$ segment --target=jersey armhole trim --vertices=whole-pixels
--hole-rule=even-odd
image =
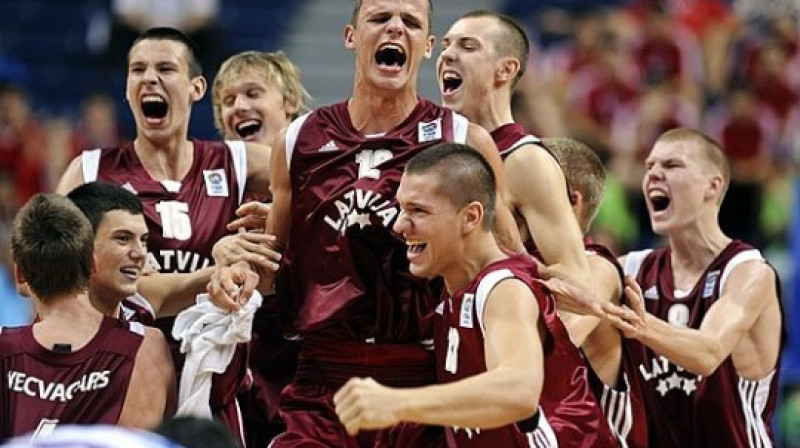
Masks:
[[[247,175],[248,171],[247,164],[247,151],[246,144],[240,140],[226,140],[225,143],[231,154],[234,167],[234,172],[236,176],[236,180],[238,187],[238,204],[241,204],[243,199],[247,183]]]
[[[482,333],[485,333],[484,316],[485,305],[489,295],[491,292],[499,282],[506,279],[515,277],[509,269],[499,269],[488,274],[481,280],[476,291],[475,304],[475,310]]]
[[[466,144],[469,126],[469,122],[466,117],[455,112],[452,112],[453,128],[453,134],[454,142],[462,144]]]
[[[144,327],[141,323],[137,322],[129,322],[129,328],[131,332],[144,336],[145,335],[145,331]]]
[[[97,148],[95,149],[83,151],[81,157],[82,172],[83,178],[83,183],[87,183],[96,181],[98,176],[100,159],[101,153],[101,149]]]
[[[296,143],[301,129],[304,123],[311,113],[309,112],[292,121],[287,128],[285,136],[285,144],[287,171],[291,170],[291,162]]]
[[[623,267],[624,274],[636,277],[639,271],[644,260],[652,251],[652,249],[646,249],[644,250],[631,252],[626,255],[625,259],[625,263]]]
[[[722,294],[726,282],[732,270],[739,265],[745,262],[756,260],[765,261],[759,250],[755,249],[748,249],[737,254],[729,260],[724,269],[720,279],[720,285],[719,292]]]

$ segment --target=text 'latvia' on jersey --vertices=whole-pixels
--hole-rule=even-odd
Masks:
[[[245,145],[241,142],[218,142],[194,140],[194,156],[192,165],[182,181],[156,181],[146,171],[131,142],[118,147],[84,151],[82,156],[84,180],[88,182],[98,180],[109,182],[122,186],[137,195],[143,203],[145,219],[150,233],[148,241],[148,260],[153,268],[161,272],[191,272],[211,265],[213,261],[211,254],[214,243],[229,233],[226,228],[227,223],[235,219],[235,211],[239,206],[245,188],[247,170]]]
[[[288,301],[289,308],[285,309],[298,332],[314,331],[345,320],[349,328],[342,329],[341,334],[356,339],[375,337],[378,342],[411,341],[430,330],[420,330],[418,319],[432,311],[434,301],[425,281],[414,278],[409,274],[404,241],[390,229],[400,213],[395,196],[406,162],[423,149],[444,141],[465,142],[468,125],[466,118],[421,99],[408,118],[391,132],[365,137],[352,126],[346,102],[322,108],[293,121],[287,132],[287,150],[292,187],[291,234],[284,256],[285,276],[279,284],[279,295]],[[340,318],[345,307],[349,316]]]
[[[653,447],[722,447],[774,446],[774,440],[770,423],[776,407],[778,388],[778,376],[781,360],[779,355],[774,372],[759,380],[749,380],[738,376],[731,356],[725,359],[711,376],[703,377],[689,372],[636,341],[631,340],[624,356],[630,357],[628,364],[634,369],[629,374],[631,385],[642,397],[648,412],[649,442]],[[691,291],[680,292],[674,287],[670,247],[634,252],[627,255],[624,266],[625,274],[634,276],[642,289],[646,308],[649,313],[677,327],[699,328],[709,309],[719,298],[732,269],[742,262],[764,259],[758,250],[735,239],[708,265]]]

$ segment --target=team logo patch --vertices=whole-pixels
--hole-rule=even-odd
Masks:
[[[204,170],[203,173],[207,195],[211,197],[229,197],[228,183],[223,169],[217,169],[215,170]]]
[[[418,124],[418,142],[422,143],[440,140],[442,139],[442,132],[441,117],[435,120],[430,122],[422,122]]]
[[[460,311],[459,324],[461,327],[468,328],[473,328],[473,318],[474,298],[474,294],[464,294],[462,303]]]
[[[706,280],[703,289],[702,298],[709,298],[713,295],[717,281],[720,275],[720,270],[715,271],[711,272],[706,276]]]

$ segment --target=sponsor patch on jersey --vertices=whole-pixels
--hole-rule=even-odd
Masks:
[[[473,328],[473,318],[474,298],[475,298],[474,294],[464,294],[460,312],[459,323],[460,326],[466,328]]]
[[[228,184],[225,173],[223,169],[216,169],[214,170],[204,170],[203,173],[207,195],[210,197],[229,197]]]
[[[440,140],[442,139],[442,131],[441,118],[437,118],[436,120],[429,122],[422,122],[418,124],[418,142],[422,143]]]
[[[715,271],[711,272],[706,276],[706,280],[703,289],[702,298],[711,298],[714,292],[717,281],[720,276],[720,270]]]

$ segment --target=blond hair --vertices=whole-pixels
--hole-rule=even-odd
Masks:
[[[260,74],[267,85],[277,87],[283,96],[285,109],[292,111],[289,119],[294,119],[301,113],[307,111],[306,101],[311,99],[300,79],[300,69],[281,51],[273,52],[245,51],[230,57],[222,63],[212,86],[212,95],[214,122],[219,132],[224,135],[224,124],[222,120],[221,91],[228,85],[244,74],[252,72]]]
[[[718,204],[721,204],[727,191],[730,181],[730,167],[724,151],[721,145],[712,138],[696,130],[688,128],[676,128],[667,131],[657,138],[656,143],[661,142],[667,143],[682,142],[688,142],[695,143],[698,149],[700,149],[707,164],[717,169],[722,177],[723,181],[723,187],[720,195],[718,199]]]

